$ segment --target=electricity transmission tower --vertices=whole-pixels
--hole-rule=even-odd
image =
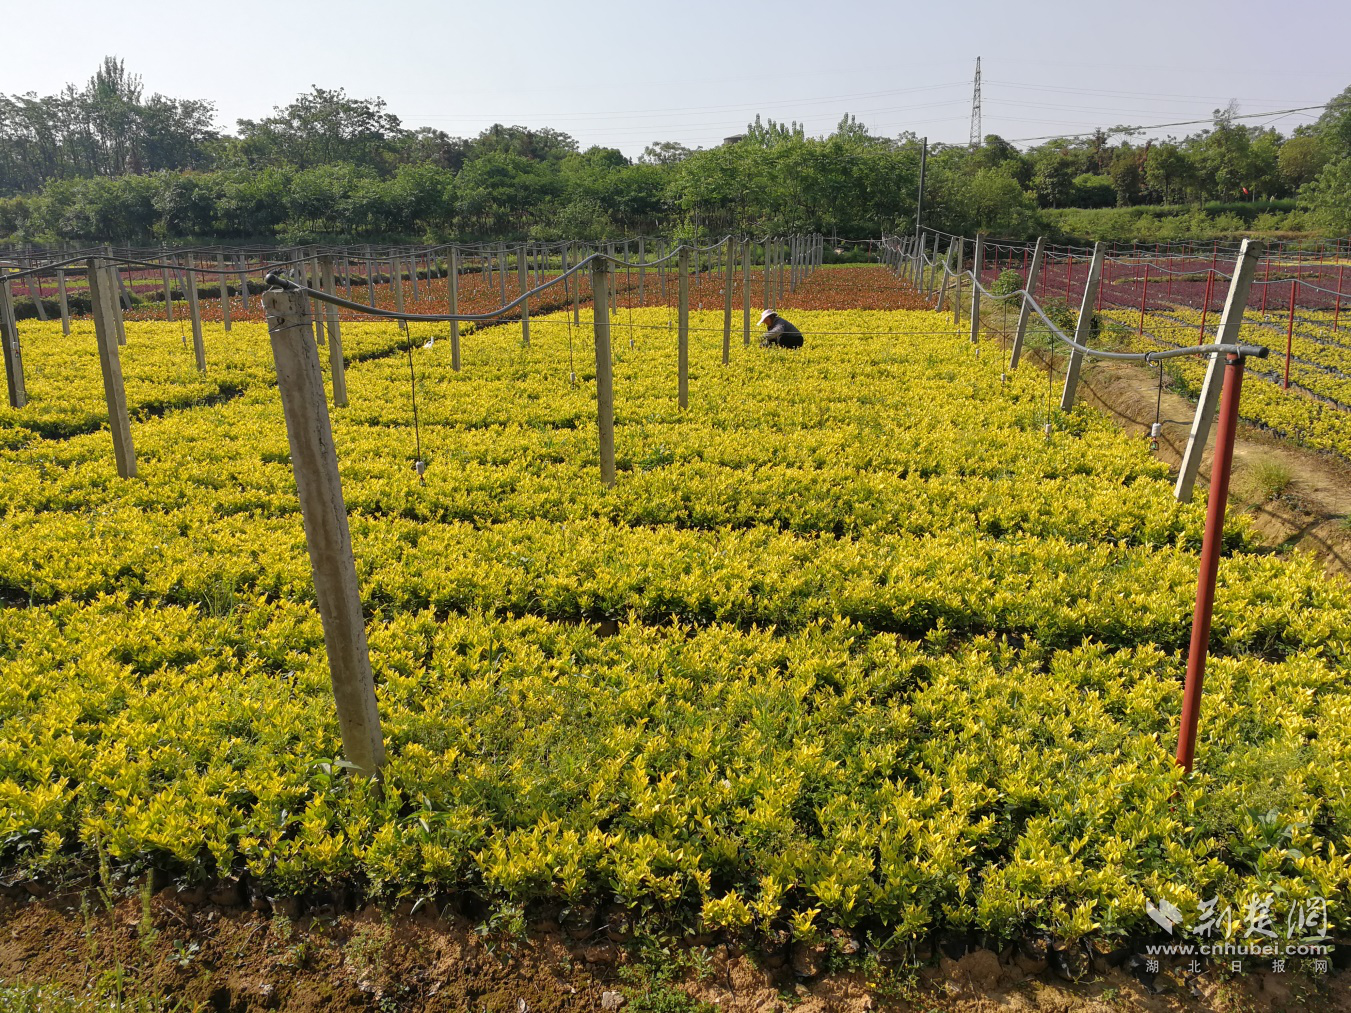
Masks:
[[[970,129],[969,147],[974,150],[982,144],[983,140],[981,117],[981,72],[980,57],[978,56],[976,61]]]

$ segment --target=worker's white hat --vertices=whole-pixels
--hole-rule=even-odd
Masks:
[[[759,321],[762,324],[771,317],[776,316],[776,311],[772,309],[765,309],[762,314]]]

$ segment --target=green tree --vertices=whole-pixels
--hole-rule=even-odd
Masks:
[[[1290,138],[1281,145],[1278,157],[1279,172],[1286,184],[1294,190],[1315,179],[1328,160],[1328,151],[1322,138],[1310,134]]]

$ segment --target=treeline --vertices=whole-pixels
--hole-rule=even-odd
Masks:
[[[497,125],[468,140],[427,128],[409,130],[377,100],[317,88],[262,120],[239,120],[234,136],[215,130],[211,103],[144,95],[140,80],[109,58],[83,88],[69,87],[56,96],[0,96],[0,237],[38,242],[63,239],[148,243],[207,237],[296,241],[334,237],[350,239],[600,238],[638,233],[814,231],[851,239],[913,227],[920,152],[917,137],[875,137],[848,115],[828,137],[808,138],[797,124],[752,123],[740,141],[696,152],[670,142],[654,143],[636,161],[611,148],[580,149],[572,137],[556,130]],[[1321,119],[1287,137],[1272,129],[1242,126],[1233,109],[1216,112],[1213,126],[1187,138],[1137,143],[1126,128],[1052,141],[1023,152],[993,134],[979,148],[931,146],[926,168],[925,224],[952,232],[984,231],[1003,236],[1112,234],[1104,239],[1160,238],[1245,230],[1351,232],[1351,93],[1350,89],[1331,101]],[[1206,212],[1204,202],[1233,202],[1233,211]]]

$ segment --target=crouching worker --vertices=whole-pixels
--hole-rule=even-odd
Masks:
[[[767,331],[761,341],[761,347],[799,348],[803,346],[803,335],[797,327],[771,309],[765,309],[759,321],[767,326]]]

